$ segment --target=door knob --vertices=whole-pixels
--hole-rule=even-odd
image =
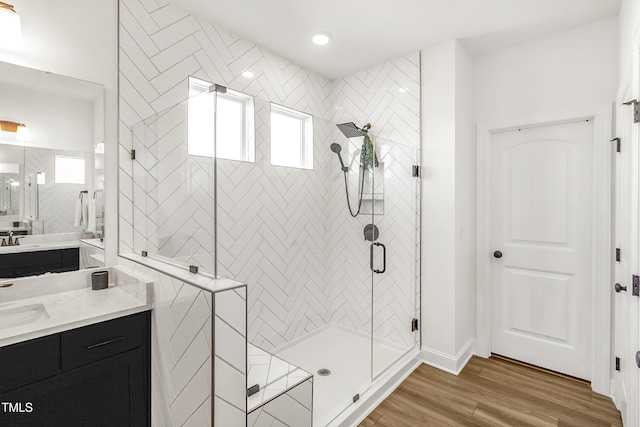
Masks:
[[[503,255],[501,251],[495,251],[493,254],[494,257],[498,259],[501,258],[502,258]]]
[[[620,293],[622,291],[627,291],[627,287],[625,286],[621,286],[620,283],[616,283],[615,285],[615,289],[616,293]]]

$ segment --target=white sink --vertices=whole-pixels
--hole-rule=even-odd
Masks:
[[[8,308],[0,308],[0,329],[6,329],[21,326],[28,324],[37,322],[41,320],[45,320],[49,318],[49,316],[43,304],[32,304],[28,305]]]

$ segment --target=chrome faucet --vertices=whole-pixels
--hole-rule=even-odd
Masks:
[[[15,246],[19,245],[19,242],[17,237],[16,237],[14,242],[13,237],[13,231],[9,231],[8,234],[8,243],[3,237],[1,245],[0,246]]]

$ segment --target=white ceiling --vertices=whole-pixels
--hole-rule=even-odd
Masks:
[[[178,6],[252,42],[331,79],[344,76],[452,39],[458,39],[471,55],[482,54],[618,15],[621,0],[314,0],[171,0]],[[311,41],[312,34],[318,31],[329,32],[334,38],[327,46],[315,46]]]

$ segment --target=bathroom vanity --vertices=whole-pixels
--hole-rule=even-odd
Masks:
[[[0,395],[0,400],[4,406],[0,411],[0,425],[25,426],[63,425],[68,426],[149,426],[151,422],[150,405],[151,373],[151,299],[150,282],[114,267],[108,269],[111,283],[107,289],[96,291],[91,290],[90,281],[91,270],[11,280],[0,280]]]
[[[0,248],[1,249],[16,249],[12,252],[0,250],[0,278],[16,278],[43,274],[48,272],[55,273],[74,271],[79,269],[79,247],[51,249],[43,248],[39,250],[34,248],[31,250],[27,247],[14,246],[9,248]]]
[[[17,412],[2,412],[2,424],[16,426],[84,426],[95,425],[124,426],[150,426],[150,311],[136,314],[23,342],[0,348],[0,365],[4,367],[0,372],[0,401],[18,404]]]

